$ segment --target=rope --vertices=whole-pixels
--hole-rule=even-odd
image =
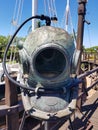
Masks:
[[[69,10],[69,17],[71,29],[71,33],[72,33],[74,39],[75,45],[76,47],[76,36],[74,28],[73,29],[72,17],[70,9]]]
[[[47,1],[48,5],[49,15],[51,18],[51,9],[50,4],[50,0]]]
[[[17,9],[18,9],[16,19],[17,25],[18,25],[21,17],[23,4],[23,0],[19,0],[19,3]]]
[[[64,11],[63,17],[61,23],[61,25],[60,26],[65,29],[64,27],[65,23],[65,16],[66,8]]]
[[[57,16],[57,12],[55,2],[55,0],[53,0],[53,6],[56,17]]]
[[[55,2],[55,0],[53,0],[53,3],[54,15],[55,16],[58,18],[56,7]],[[57,22],[57,26],[59,27],[59,22]]]
[[[18,23],[20,23],[22,15],[23,7],[24,0],[21,0],[21,6],[19,14],[19,18]]]
[[[46,4],[46,2],[48,1],[44,0],[44,7],[45,11],[44,9],[44,14],[47,15]]]
[[[88,37],[88,41],[90,46],[88,47],[90,48],[92,46],[91,41],[90,33],[89,26],[90,25],[87,25]]]
[[[44,0],[44,14],[50,15],[48,16],[50,17],[57,17],[57,13],[55,4],[55,0]],[[52,21],[52,25],[55,26],[55,25]]]
[[[63,17],[61,23],[61,27],[65,29],[67,31],[66,27],[67,29],[66,24],[68,24],[68,16],[67,11],[70,11],[67,9],[69,9],[68,5],[69,7],[69,3],[68,0],[67,1],[65,8]]]
[[[53,2],[54,1],[50,0],[50,8],[52,16],[53,16],[54,12],[53,6]]]
[[[16,0],[15,4],[14,11],[11,23],[13,24],[11,25],[15,25],[16,24],[15,19],[16,12],[17,10],[18,0]],[[10,34],[12,34],[13,28],[13,26],[11,26],[10,30]],[[9,40],[11,37],[10,35],[10,37]]]
[[[13,16],[13,20],[12,18],[13,21],[15,18],[15,16],[17,8],[18,0],[16,0],[15,5]]]
[[[20,21],[22,13],[23,5],[23,1],[25,0],[16,0],[14,10],[12,21],[12,25],[13,25],[17,28],[18,25]]]
[[[12,25],[14,26],[11,26],[10,33],[11,34],[12,34],[12,32],[16,30],[18,26],[21,19],[23,7],[23,4],[24,0],[16,0],[15,4],[14,11],[12,19]],[[13,48],[11,48],[10,61],[12,61],[12,54]],[[15,58],[15,53],[16,49],[14,52],[14,54],[13,61]],[[11,39],[11,35],[10,36]],[[13,40],[13,42],[14,42],[14,41]]]
[[[63,25],[63,27],[67,32],[68,30],[68,28],[70,24],[71,30],[71,34],[73,31],[73,26],[71,13],[70,8],[70,0],[67,0],[67,1],[64,13],[62,20],[61,25]]]

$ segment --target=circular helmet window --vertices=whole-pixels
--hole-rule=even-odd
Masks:
[[[35,59],[33,63],[34,64],[34,68],[39,75],[45,78],[55,78],[61,74],[65,69],[66,65],[66,59],[64,53],[60,50],[56,48],[52,47],[47,47],[49,48],[45,48],[39,51],[35,57]]]

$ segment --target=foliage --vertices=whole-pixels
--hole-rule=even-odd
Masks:
[[[0,35],[0,58],[2,60],[3,59],[3,56],[6,46],[8,43],[10,39],[12,36],[2,36],[2,35]],[[16,46],[18,42],[21,40],[21,41],[23,41],[23,42],[25,41],[25,38],[22,37],[15,37],[15,39],[14,39],[13,44],[11,45]],[[16,50],[14,51],[14,49],[11,48],[9,48],[8,55],[7,56],[8,56],[8,59],[10,57],[11,53],[15,54],[14,53],[17,53],[18,51],[17,47]],[[15,51],[16,51],[16,52]]]
[[[40,28],[41,26],[45,26],[45,25],[42,21],[38,20],[37,23],[37,28]]]
[[[0,50],[6,46],[8,42],[8,37],[2,36],[1,34],[0,39]]]
[[[98,46],[94,46],[94,47],[87,48],[83,47],[83,49],[85,52],[96,53],[98,52]]]

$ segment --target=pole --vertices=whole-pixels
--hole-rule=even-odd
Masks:
[[[86,10],[86,6],[87,0],[78,0],[79,5],[78,8],[78,26],[77,37],[76,44],[77,42],[76,48],[78,51],[79,49],[81,53],[80,54],[78,66],[76,74],[79,75],[81,72],[81,67],[80,69],[81,65],[81,60],[83,45],[83,41],[84,27],[85,18]],[[78,108],[81,109],[82,102],[82,98],[78,100],[77,103]],[[78,96],[82,91],[84,86],[82,85],[84,84],[80,84],[79,87],[78,92]]]
[[[38,0],[32,0],[32,16],[33,16],[37,15],[38,7]],[[36,20],[37,19],[32,19],[32,31],[37,27]]]
[[[84,27],[85,18],[86,10],[86,6],[87,0],[79,0],[78,4],[79,2],[78,13],[78,25],[77,36],[77,40],[76,41],[77,45],[76,46],[77,50],[80,50],[81,51],[80,58],[78,59],[80,59],[77,71],[77,75],[81,74],[80,73],[81,57],[83,45],[83,41]]]
[[[69,11],[69,0],[67,0],[66,11],[66,31],[68,31],[68,25],[69,13],[70,9]]]

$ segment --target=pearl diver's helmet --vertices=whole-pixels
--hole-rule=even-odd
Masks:
[[[79,53],[75,48],[74,42],[72,38],[65,30],[58,28],[57,28],[50,26],[43,26],[41,27],[36,29],[28,35],[24,43],[20,43],[18,44],[20,60],[20,84],[22,84],[21,90],[22,98],[23,103],[25,111],[28,111],[31,116],[41,119],[46,120],[57,119],[65,117],[67,118],[73,113],[76,108],[76,104],[78,92],[78,82],[77,78],[73,78],[72,75],[75,74],[78,62]]]

